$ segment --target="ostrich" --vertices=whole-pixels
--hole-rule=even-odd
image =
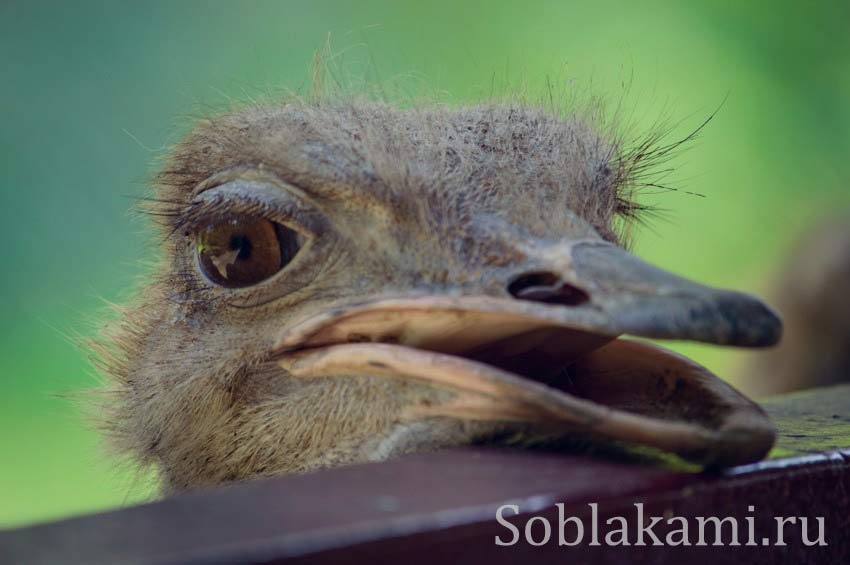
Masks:
[[[775,430],[758,406],[693,361],[646,342],[619,338],[623,334],[751,347],[776,343],[782,326],[772,310],[750,295],[707,287],[655,268],[629,253],[621,223],[640,212],[631,195],[648,162],[670,150],[641,144],[634,151],[581,115],[559,115],[519,103],[497,103],[454,109],[436,107],[401,109],[381,102],[293,101],[252,107],[200,123],[174,150],[157,181],[158,191],[152,210],[160,223],[161,260],[154,277],[111,328],[100,348],[101,367],[108,377],[103,427],[112,445],[141,464],[156,467],[165,493],[253,478],[390,458],[401,454],[481,442],[528,446],[560,441],[643,446],[672,453],[702,465],[720,467],[760,460],[772,446]]]

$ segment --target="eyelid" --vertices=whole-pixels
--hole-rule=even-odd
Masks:
[[[207,178],[196,185],[191,194],[191,198],[195,199],[202,193],[208,190],[237,181],[249,181],[278,187],[283,190],[293,193],[303,199],[308,195],[298,187],[286,182],[266,169],[261,165],[240,165],[220,171]]]
[[[182,215],[182,227],[197,229],[204,225],[221,221],[232,215],[254,215],[285,224],[289,227],[306,235],[313,236],[319,231],[323,218],[314,207],[308,205],[294,194],[279,184],[240,178],[228,182],[197,191],[194,200]]]

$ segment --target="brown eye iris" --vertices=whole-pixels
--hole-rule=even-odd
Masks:
[[[252,218],[237,218],[237,219],[220,223],[201,230],[197,235],[197,253],[201,267],[207,277],[215,283],[228,288],[247,287],[258,283],[272,276],[288,264],[294,257],[303,243],[303,237],[297,232],[269,220]]]

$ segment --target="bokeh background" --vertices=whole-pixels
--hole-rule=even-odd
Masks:
[[[4,0],[0,5],[0,231],[2,266],[0,297],[0,528],[133,503],[152,495],[148,480],[102,456],[96,437],[64,394],[92,387],[96,381],[73,337],[90,334],[107,303],[125,300],[144,273],[143,261],[151,256],[145,224],[129,212],[168,144],[180,138],[193,115],[228,108],[235,100],[302,87],[309,79],[311,57],[331,33],[333,47],[353,74],[378,83],[408,76],[412,91],[438,92],[445,101],[478,100],[512,81],[540,85],[553,76],[561,88],[604,93],[627,108],[636,125],[648,127],[664,114],[677,123],[673,135],[684,135],[725,102],[694,148],[675,159],[675,185],[704,197],[675,192],[645,196],[665,213],[640,231],[637,252],[665,267],[708,283],[760,292],[796,237],[826,211],[850,203],[850,3],[843,1],[679,2],[492,0],[240,2],[49,2]],[[687,344],[678,347],[722,375],[734,373],[743,353]]]

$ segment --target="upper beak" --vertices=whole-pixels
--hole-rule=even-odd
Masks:
[[[613,326],[621,333],[660,339],[684,339],[723,345],[757,347],[773,345],[779,341],[782,330],[781,320],[773,311],[757,298],[740,292],[712,288],[675,275],[656,267],[613,245],[596,243],[580,243],[573,246],[571,252],[571,272],[576,286],[586,290],[592,304],[604,311]]]

